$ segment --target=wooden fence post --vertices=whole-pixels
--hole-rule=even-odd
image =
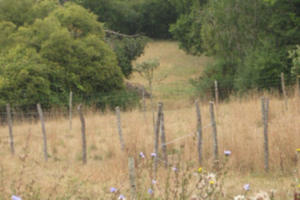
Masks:
[[[71,131],[72,129],[72,101],[73,95],[72,90],[69,95],[69,127]]]
[[[14,146],[13,128],[12,121],[11,113],[10,104],[8,104],[6,105],[7,119],[9,131],[10,143],[11,154],[14,155],[15,151]]]
[[[216,163],[217,166],[218,164],[218,145],[217,130],[215,118],[214,109],[214,102],[210,102],[210,112],[211,120],[213,139],[213,143],[214,155],[214,159]]]
[[[155,155],[154,160],[154,179],[156,179],[157,166],[158,158],[158,153],[159,137],[159,131],[160,127],[161,115],[163,104],[160,102],[158,105],[158,110],[156,122],[155,129],[155,138],[154,151]]]
[[[296,78],[296,83],[295,92],[295,96],[297,99],[300,95],[299,88],[299,75],[297,75]]]
[[[265,171],[268,172],[269,170],[269,155],[268,138],[268,120],[269,104],[269,100],[262,97],[262,116],[264,127],[264,159],[264,163]]]
[[[135,163],[134,158],[130,157],[128,159],[129,177],[130,183],[131,198],[129,199],[134,200],[136,200],[137,197],[136,192],[136,182],[135,167]]]
[[[166,138],[165,133],[164,118],[163,108],[162,107],[161,114],[160,126],[161,138],[162,148],[164,161],[165,167],[166,169],[168,166],[168,157],[167,153]]]
[[[215,100],[217,106],[219,103],[219,94],[218,85],[218,81],[216,80],[214,81],[215,91]]]
[[[117,120],[117,124],[119,137],[121,146],[121,150],[124,151],[125,149],[125,145],[122,132],[121,118],[120,115],[120,109],[121,108],[117,107],[114,109],[116,110]]]
[[[198,153],[198,159],[200,166],[202,163],[202,127],[201,114],[199,104],[197,100],[195,103],[196,108],[197,122],[197,141],[198,147],[197,145],[198,149],[197,147]]]
[[[286,93],[285,84],[284,73],[281,73],[281,85],[284,98],[285,104],[285,109],[288,110],[288,102]]]
[[[78,109],[79,114],[81,123],[81,127],[82,141],[82,156],[83,164],[86,164],[87,162],[87,157],[86,142],[86,135],[85,130],[86,128],[85,121],[82,111],[81,107],[83,106],[80,104],[77,109]]]
[[[47,137],[46,132],[44,119],[43,114],[43,112],[40,104],[38,102],[37,107],[38,113],[40,118],[42,130],[43,137],[44,147],[43,149],[44,153],[44,158],[46,162],[48,159],[47,144]]]

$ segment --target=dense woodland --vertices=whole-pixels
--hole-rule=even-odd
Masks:
[[[74,0],[70,1],[46,0],[0,0],[0,105],[10,103],[25,109],[31,109],[38,101],[45,107],[62,106],[66,104],[69,92],[73,91],[75,100],[100,107],[120,105],[125,106],[135,106],[139,98],[133,91],[126,91],[124,81],[129,78],[133,70],[132,61],[142,54],[147,41],[151,38],[177,40],[181,48],[188,53],[196,55],[206,55],[212,57],[214,62],[206,67],[201,77],[190,81],[201,94],[206,94],[213,86],[214,80],[218,80],[224,98],[233,92],[243,93],[252,89],[268,89],[279,86],[279,82],[281,71],[285,73],[287,81],[292,83],[300,72],[300,40],[300,0],[140,0]]]

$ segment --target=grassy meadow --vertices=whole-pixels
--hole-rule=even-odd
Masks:
[[[200,102],[203,128],[203,163],[199,166],[197,156],[196,126],[197,126],[195,107],[191,98],[192,88],[188,83],[188,79],[200,74],[202,68],[209,59],[204,57],[195,57],[186,55],[176,47],[176,43],[163,41],[150,43],[144,55],[137,62],[150,58],[156,57],[160,58],[161,65],[157,72],[157,79],[168,73],[167,77],[154,85],[155,102],[162,100],[165,104],[165,127],[169,165],[165,170],[163,162],[159,162],[158,174],[154,184],[151,154],[154,148],[154,137],[152,121],[152,114],[149,108],[145,114],[138,109],[121,113],[122,128],[125,145],[125,151],[121,150],[118,134],[116,115],[112,112],[101,113],[85,108],[85,113],[87,141],[87,165],[82,165],[81,140],[81,124],[78,116],[74,115],[72,131],[69,127],[68,119],[60,115],[45,119],[47,128],[49,161],[45,162],[43,156],[43,144],[40,121],[15,121],[13,130],[15,137],[15,156],[10,155],[8,129],[6,125],[0,126],[0,200],[10,199],[12,195],[21,196],[24,200],[51,199],[63,200],[88,199],[118,199],[120,193],[130,200],[130,187],[128,171],[128,157],[134,157],[136,162],[136,178],[138,199],[200,199],[192,196],[197,194],[196,186],[198,181],[195,177],[202,173],[213,172],[222,174],[222,180],[215,180],[209,183],[209,187],[222,188],[222,195],[219,199],[232,199],[239,194],[250,196],[260,191],[269,191],[274,190],[275,200],[285,200],[292,199],[297,183],[296,149],[300,147],[299,127],[300,113],[300,98],[291,96],[288,100],[288,110],[285,109],[283,100],[276,95],[265,94],[270,100],[269,127],[270,173],[264,173],[263,130],[260,94],[252,94],[245,98],[232,98],[227,102],[221,103],[215,108],[217,125],[220,163],[227,163],[224,167],[215,172],[212,165],[213,161],[213,142],[208,102]],[[130,81],[138,83],[145,83],[138,75],[134,74]],[[231,154],[228,158],[223,155],[224,150],[230,150]],[[246,191],[242,188],[246,184],[250,184],[250,190]],[[118,188],[116,193],[109,192],[111,187]],[[140,157],[140,151],[144,154],[145,158]],[[175,95],[178,88],[181,95]],[[153,189],[153,194],[149,193],[149,188]],[[215,199],[209,196],[205,199]],[[202,172],[198,171],[201,166]]]

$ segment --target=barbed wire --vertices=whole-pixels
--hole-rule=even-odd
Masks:
[[[276,77],[271,79],[267,77],[261,77],[254,80],[250,78],[236,78],[232,80],[227,79],[223,80],[219,80],[218,87],[219,92],[235,92],[236,88],[235,89],[232,85],[240,80],[241,84],[249,83],[253,83],[252,87],[257,86],[254,82],[263,81],[264,83],[262,87],[259,87],[260,89],[274,87],[279,87],[281,84],[281,77]],[[132,93],[128,94],[124,94],[110,95],[105,94],[102,96],[96,96],[94,97],[74,94],[73,101],[75,104],[80,103],[84,101],[92,103],[104,103],[107,101],[111,101],[123,99],[135,99],[141,96],[141,94]],[[187,94],[187,91],[183,89],[175,89],[170,92],[166,92],[167,95],[162,95],[156,94],[154,89],[154,97],[162,98],[160,97],[166,97],[171,94],[173,95],[180,96]],[[294,86],[297,76],[287,76],[289,77],[288,81],[285,81],[285,86],[287,87]],[[160,87],[164,85],[169,86],[173,85],[176,86],[180,86],[185,81],[176,81],[178,82],[164,83],[160,83]],[[16,109],[20,109],[20,110],[24,109],[24,105],[16,103],[12,105]],[[206,92],[214,92],[214,85],[210,85],[212,86],[205,89]],[[36,112],[28,111],[24,111],[25,115],[36,115]],[[5,107],[0,108],[0,114],[7,113],[1,110],[5,110]],[[60,98],[69,100],[69,95],[65,94],[67,95]],[[195,87],[193,91],[197,93],[197,87]],[[228,85],[232,86],[222,86],[222,84]],[[67,108],[67,101],[65,106]]]

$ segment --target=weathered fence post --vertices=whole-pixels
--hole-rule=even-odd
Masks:
[[[268,120],[269,104],[269,100],[262,97],[262,116],[264,127],[264,159],[264,163],[265,171],[268,172],[269,170],[269,155],[268,138]]]
[[[85,121],[82,111],[81,107],[83,106],[80,104],[77,109],[78,109],[80,119],[81,123],[81,127],[82,141],[82,156],[83,164],[86,164],[87,162],[87,158],[86,141],[86,134],[85,132],[86,128]]]
[[[162,146],[163,156],[165,167],[166,169],[168,166],[168,157],[167,153],[166,138],[165,133],[164,118],[163,108],[162,107],[161,114],[160,127],[161,137],[161,141],[162,145],[160,146]]]
[[[197,100],[195,103],[196,108],[197,122],[197,141],[198,147],[197,145],[198,149],[197,147],[198,153],[198,159],[200,166],[202,163],[202,129],[201,114],[199,104]]]
[[[155,138],[154,151],[155,155],[154,160],[154,179],[156,179],[157,166],[158,158],[158,153],[159,137],[159,131],[160,127],[161,115],[163,104],[160,102],[158,105],[158,110],[156,122],[155,129]]]
[[[134,158],[130,157],[128,159],[129,177],[130,183],[131,198],[129,199],[134,200],[136,200],[137,196],[136,195],[136,182],[135,167],[135,163]]]
[[[281,73],[281,85],[284,98],[285,106],[286,111],[288,108],[288,101],[286,93],[285,84],[284,73]]]
[[[143,106],[142,104],[143,107],[142,108],[144,120],[146,121],[146,109],[145,94],[145,89],[143,88],[142,92],[142,96]]]
[[[215,91],[215,100],[217,106],[219,103],[219,94],[218,85],[218,81],[216,80],[214,81]]]
[[[299,89],[299,75],[297,75],[296,78],[296,82],[295,93],[295,97],[298,98],[300,94]]]
[[[72,101],[73,95],[72,90],[69,95],[69,127],[71,131],[72,129]]]
[[[122,132],[121,118],[120,115],[120,109],[121,108],[117,107],[114,109],[116,110],[117,120],[117,124],[119,137],[121,146],[121,150],[124,151],[125,149],[125,145]]]
[[[38,102],[37,107],[38,113],[40,118],[42,130],[43,137],[44,147],[43,149],[44,153],[44,158],[46,162],[48,159],[47,144],[47,137],[46,132],[44,119],[43,114],[43,112],[40,104]]]
[[[13,154],[13,156],[15,152],[14,145],[13,129],[11,113],[10,104],[8,104],[6,105],[7,119],[9,131],[10,143],[11,154]]]
[[[217,130],[215,117],[214,110],[214,102],[210,102],[210,111],[211,121],[213,138],[213,142],[214,156],[214,160],[216,163],[217,166],[218,164],[218,145]]]

